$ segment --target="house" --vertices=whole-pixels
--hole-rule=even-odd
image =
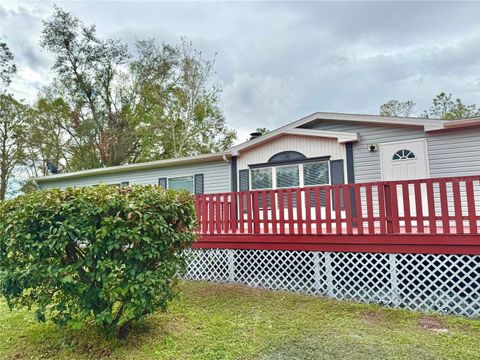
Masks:
[[[319,112],[315,113],[219,153],[141,163],[51,175],[32,179],[42,188],[95,185],[100,183],[113,184],[154,184],[173,189],[184,188],[195,194],[311,186],[328,184],[361,183],[385,180],[406,180],[480,174],[480,118],[449,121],[433,119],[407,118]]]
[[[52,175],[34,179],[40,188],[96,185],[100,183],[115,184],[154,184],[173,189],[186,189],[195,194],[199,238],[192,246],[187,278],[207,281],[239,283],[253,286],[323,295],[337,299],[348,299],[424,311],[437,311],[480,318],[480,138],[480,118],[450,121],[331,113],[315,113],[219,153]]]

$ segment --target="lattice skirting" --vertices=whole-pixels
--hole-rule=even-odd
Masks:
[[[457,255],[355,253],[296,251],[253,250],[192,249],[188,251],[190,258],[186,278],[205,281],[237,283],[257,287],[328,296],[337,299],[346,299],[423,311],[433,311],[475,317],[480,317],[480,256]]]

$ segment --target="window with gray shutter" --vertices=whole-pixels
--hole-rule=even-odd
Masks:
[[[158,179],[158,185],[163,188],[166,189],[167,187],[167,178],[165,177],[163,177]]]
[[[239,191],[248,191],[249,189],[249,169],[239,170]]]
[[[204,174],[195,174],[194,177],[194,182],[195,182],[194,186],[195,194],[203,194],[204,192]]]
[[[344,172],[344,164],[343,160],[333,160],[330,162],[331,180],[331,184],[334,185],[343,184],[345,183]],[[340,192],[340,198],[341,208],[344,209],[344,194]],[[333,201],[333,207],[335,210],[335,204]],[[333,192],[332,194],[332,202],[333,200]]]

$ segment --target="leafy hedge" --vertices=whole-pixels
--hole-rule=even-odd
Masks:
[[[35,308],[37,320],[44,321],[50,319],[59,324],[79,328],[84,323],[92,320],[107,333],[123,336],[131,323],[158,309],[166,309],[167,303],[176,296],[175,285],[177,275],[186,268],[185,250],[195,239],[195,214],[192,196],[184,192],[167,191],[155,186],[137,186],[122,188],[107,185],[95,187],[69,188],[65,190],[47,190],[31,193],[0,204],[0,294],[4,296],[11,308],[26,306]]]

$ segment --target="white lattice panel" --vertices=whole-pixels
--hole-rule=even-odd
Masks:
[[[425,311],[434,311],[474,317],[480,317],[480,256],[359,253],[340,253],[296,251],[249,250],[199,249],[189,250],[190,260],[186,278],[216,282],[230,282],[271,289],[323,295],[338,299],[346,299]]]

